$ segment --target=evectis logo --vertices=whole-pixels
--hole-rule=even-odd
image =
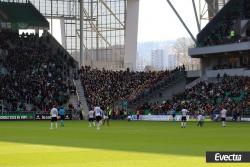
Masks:
[[[235,163],[250,162],[250,152],[220,152],[216,151],[218,152],[206,152],[206,162],[211,163]]]
[[[242,155],[238,154],[229,154],[229,155],[217,153],[215,155],[215,160],[216,162],[220,161],[225,162],[229,161],[232,162],[230,161],[236,162],[240,162],[242,159]]]

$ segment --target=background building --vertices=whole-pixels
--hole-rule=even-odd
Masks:
[[[156,70],[163,70],[164,68],[164,50],[162,49],[156,49],[151,51],[152,65],[155,69]]]

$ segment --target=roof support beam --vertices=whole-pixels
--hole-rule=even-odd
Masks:
[[[104,0],[99,0],[106,8],[112,15],[113,17],[114,15],[114,17],[119,23],[124,29],[125,27],[124,25],[120,20],[114,13],[106,3],[107,2],[102,1]]]
[[[183,20],[180,16],[179,14],[174,7],[170,1],[171,0],[165,0],[167,1],[169,5],[172,9],[182,24],[187,31],[194,42],[196,42],[196,40],[194,36],[189,29]]]
[[[83,60],[83,53],[84,55],[83,50],[84,45],[83,40],[83,0],[79,0],[80,6],[80,61],[79,65],[80,63],[80,68],[84,65]]]
[[[197,25],[198,31],[199,33],[201,30],[201,26],[199,21],[197,12],[196,7],[195,0],[192,0],[193,7],[195,15]]]
[[[92,27],[92,30],[90,31],[95,31],[106,43],[109,47],[112,47],[108,40],[100,33],[102,32],[99,32],[96,26],[93,22],[93,20],[86,10],[86,9],[83,8],[83,12],[84,14],[88,19],[87,20]]]

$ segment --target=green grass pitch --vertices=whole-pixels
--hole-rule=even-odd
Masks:
[[[104,126],[98,131],[94,128],[89,128],[87,121],[65,121],[65,127],[51,130],[49,129],[50,121],[2,121],[0,124],[0,167],[211,167],[230,167],[250,167],[250,163],[232,164],[207,164],[205,161],[205,151],[250,151],[250,123],[235,123],[229,122],[226,128],[222,128],[220,122],[206,122],[204,127],[200,128],[196,126],[196,122],[188,122],[187,128],[182,129],[179,122],[139,122],[111,121],[111,127]]]

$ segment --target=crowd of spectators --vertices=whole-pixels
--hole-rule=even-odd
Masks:
[[[178,68],[172,71],[167,71],[169,70],[164,71],[140,72],[134,72],[129,70],[123,71],[110,71],[103,69],[102,70],[98,69],[92,69],[86,65],[79,70],[79,74],[85,91],[85,95],[90,108],[96,105],[99,105],[105,107],[112,105],[119,101],[123,101],[125,107],[129,103],[134,100],[145,91],[148,91],[154,88],[159,84],[164,81],[168,79],[172,79],[171,77],[176,71],[185,70],[182,68]]]
[[[236,5],[232,3],[230,7],[230,4],[225,11],[224,16],[215,22],[213,22],[213,28],[212,26],[210,27],[211,31],[201,40],[198,40],[197,47],[208,46],[209,46],[232,43],[236,42],[249,41],[250,39],[249,33],[248,33],[246,28],[246,36],[242,36],[241,33],[241,20],[245,20],[250,19],[250,1],[248,0],[239,0]]]
[[[146,103],[138,108],[141,112],[145,114],[149,113],[154,114],[170,114],[174,110],[180,112],[183,107],[185,107],[190,111],[190,115],[196,115],[200,110],[204,111],[206,115],[210,115],[219,114],[221,105],[224,105],[229,112],[229,115],[237,113],[237,114],[241,115],[243,111],[247,111],[250,106],[250,77],[236,76],[232,77],[225,75],[217,82],[213,82],[203,81],[199,83],[193,87],[185,90],[185,92],[175,95],[171,101],[165,101],[162,103],[157,102],[157,103],[150,104]]]
[[[53,104],[63,104],[67,102],[70,94],[70,90],[75,89],[69,77],[70,73],[70,69],[75,67],[73,61],[67,61],[68,57],[60,49],[56,50],[52,46],[50,42],[50,38],[44,35],[40,37],[34,34],[19,34],[10,30],[0,30],[0,55],[1,63],[0,67],[6,71],[5,73],[0,75],[0,100],[4,101],[6,111],[30,111],[34,110],[39,111],[47,111],[51,108]]]
[[[250,18],[250,9],[249,11],[250,7],[250,0],[244,0],[243,3],[244,3],[243,8],[244,13],[243,13],[246,18]]]
[[[232,43],[240,40],[240,38],[239,34],[235,31],[236,29],[237,22],[231,19],[233,18],[226,16],[225,16],[222,21],[221,19],[219,23],[218,22],[216,28],[213,30],[212,31],[209,35],[205,37],[203,46],[210,46],[224,44],[228,43]]]

